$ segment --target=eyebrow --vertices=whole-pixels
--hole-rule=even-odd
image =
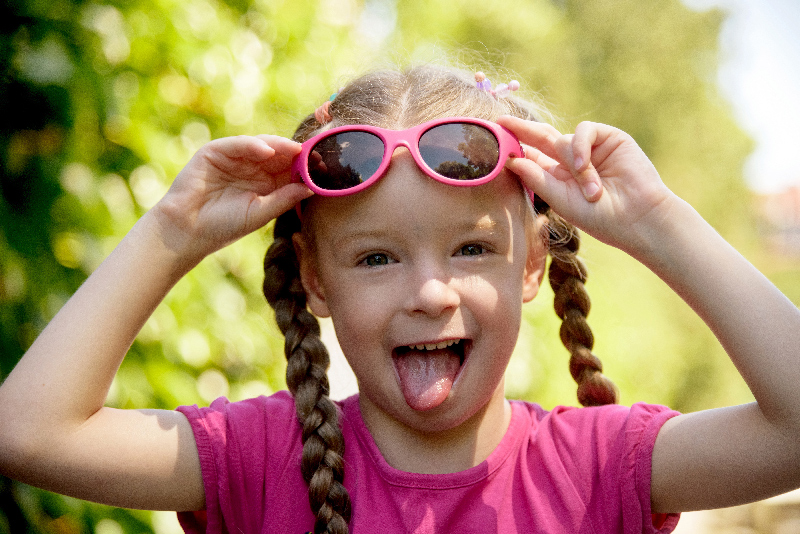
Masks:
[[[503,220],[499,220],[488,215],[481,216],[477,221],[469,220],[457,221],[448,225],[459,232],[466,233],[478,231],[489,232],[493,234],[499,231],[505,232],[507,225],[503,224]],[[390,236],[401,230],[394,228],[388,230],[375,228],[377,229],[357,229],[347,235],[340,238],[333,244],[337,247],[344,247],[347,243],[363,239],[380,238]]]

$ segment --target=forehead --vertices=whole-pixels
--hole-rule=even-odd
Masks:
[[[527,206],[522,189],[516,177],[506,171],[489,183],[479,186],[459,187],[440,183],[421,172],[405,149],[398,149],[387,173],[369,188],[353,195],[338,197],[312,197],[304,214],[304,226],[315,235],[328,233],[335,229],[350,232],[380,231],[401,233],[424,238],[434,232],[479,226],[486,228],[499,225],[507,228],[514,219],[521,225],[525,224]]]

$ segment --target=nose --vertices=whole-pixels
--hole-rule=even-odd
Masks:
[[[421,276],[415,288],[410,288],[407,309],[412,314],[422,314],[434,317],[438,317],[445,313],[456,309],[460,303],[460,296],[453,279],[445,276]]]

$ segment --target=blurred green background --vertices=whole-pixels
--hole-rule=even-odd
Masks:
[[[613,124],[631,133],[655,163],[665,181],[798,304],[800,297],[799,258],[767,245],[770,228],[757,214],[755,198],[742,179],[742,164],[752,147],[715,85],[722,11],[695,12],[675,0],[530,0],[523,3],[476,0],[430,0],[423,2],[380,0],[125,0],[103,3],[56,0],[15,0],[0,7],[0,110],[0,379],[7,375],[42,328],[141,215],[157,201],[196,148],[213,138],[236,134],[275,133],[289,136],[297,123],[349,78],[370,68],[428,61],[444,62],[495,73],[494,81],[519,78],[529,96],[542,99],[567,131],[583,119]],[[207,404],[220,394],[236,400],[284,388],[282,343],[260,291],[262,257],[270,239],[265,229],[207,259],[176,286],[145,327],[124,363],[109,395],[109,406],[173,408],[180,404]],[[589,291],[595,305],[589,319],[597,338],[596,350],[627,404],[643,400],[687,411],[749,401],[751,396],[711,333],[661,281],[626,255],[586,238],[583,252],[590,269]],[[127,511],[61,497],[0,477],[0,532],[117,534],[174,531],[174,514]],[[526,311],[521,340],[508,374],[508,396],[536,401],[547,407],[577,402],[552,307],[552,294],[546,290]]]

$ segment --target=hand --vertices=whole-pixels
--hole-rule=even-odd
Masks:
[[[291,159],[301,150],[298,143],[277,136],[260,135],[255,137],[243,136],[223,138],[212,141],[201,148],[178,175],[167,193],[151,211],[158,219],[163,238],[168,245],[189,256],[195,256],[198,260],[264,225],[312,193],[304,184],[290,182]]]
[[[631,137],[618,129],[603,124],[584,122],[578,125],[574,135],[563,135],[550,125],[505,116],[496,121],[514,132],[525,146],[526,158],[508,159],[506,167],[520,177],[524,184],[542,198],[560,215],[599,240],[630,252],[640,242],[653,232],[651,225],[659,225],[668,214],[672,200],[677,198],[663,183],[653,165]]]

